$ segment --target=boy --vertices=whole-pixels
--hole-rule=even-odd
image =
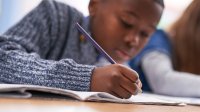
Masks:
[[[137,54],[144,46],[148,40],[148,38],[154,31],[162,14],[163,8],[163,0],[90,0],[89,7],[90,16],[86,19],[75,9],[64,4],[53,1],[44,1],[36,8],[32,11],[20,22],[9,30],[2,36],[0,38],[0,83],[32,84],[81,91],[96,91],[107,92],[121,98],[128,98],[132,95],[137,94],[138,88],[141,88],[141,84],[138,76],[136,72],[119,64],[128,60]],[[101,56],[92,45],[91,43],[87,41],[80,35],[75,26],[75,22],[79,22],[86,29],[91,32],[92,36],[97,42],[118,64],[109,65],[101,67],[96,67],[95,65]]]

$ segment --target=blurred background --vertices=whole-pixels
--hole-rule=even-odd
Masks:
[[[32,9],[38,5],[41,1],[42,0],[0,0],[0,34],[1,34],[6,31],[6,30],[17,22]],[[166,29],[181,15],[184,10],[189,4],[192,0],[164,0],[165,4],[165,9],[164,14],[158,26],[158,28]],[[79,10],[86,16],[88,15],[88,9],[87,7],[89,0],[56,0],[58,1],[69,4],[70,5],[77,8]]]

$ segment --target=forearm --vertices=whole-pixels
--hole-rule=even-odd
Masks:
[[[199,97],[200,97],[200,77],[194,74],[182,72],[180,72],[173,70],[173,69],[170,58],[166,55],[164,53],[158,52],[154,51],[156,52],[152,52],[145,55],[142,60],[142,67],[149,83],[154,92],[157,93],[169,95],[180,96]]]
[[[56,61],[46,60],[40,59],[38,55],[33,53],[29,54],[19,50],[8,50],[0,49],[0,83],[6,83],[25,84],[29,84],[45,86],[60,88],[67,89],[85,91],[89,91],[90,89],[90,83],[92,71],[94,68],[94,66],[83,65],[77,64],[72,60],[68,59],[64,59],[60,61]]]

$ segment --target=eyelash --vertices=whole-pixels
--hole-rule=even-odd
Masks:
[[[129,24],[123,20],[121,20],[122,25],[126,28],[131,28],[135,25]]]
[[[122,25],[126,28],[133,28],[135,26],[133,24],[129,24],[123,20],[121,18],[121,21]],[[140,31],[140,36],[143,38],[148,38],[149,36],[149,34],[144,31],[142,31],[141,33]]]

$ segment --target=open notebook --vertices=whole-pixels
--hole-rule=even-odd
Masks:
[[[182,103],[174,101],[170,101],[164,100],[149,96],[150,95],[143,95],[143,93],[135,96],[133,96],[129,99],[122,99],[114,96],[108,93],[102,92],[87,92],[75,91],[63,89],[54,88],[41,86],[29,85],[25,85],[7,84],[0,84],[0,97],[5,97],[24,98],[29,98],[33,96],[37,93],[38,96],[39,94],[39,97],[60,96],[62,96],[62,98],[70,98],[75,99],[81,101],[85,101],[104,102],[123,103],[129,103],[142,104],[161,105],[182,105]]]

